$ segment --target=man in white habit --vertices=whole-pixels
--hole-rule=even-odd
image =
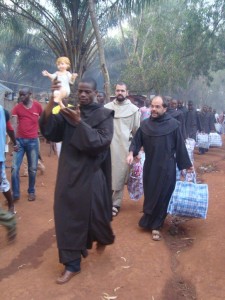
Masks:
[[[114,131],[113,138],[111,144],[112,174],[112,191],[113,189],[112,198],[113,206],[112,210],[113,216],[117,216],[119,212],[122,203],[124,188],[124,186],[127,182],[128,177],[129,167],[126,162],[126,158],[129,152],[129,147],[132,139],[140,125],[140,117],[139,108],[126,98],[128,95],[127,85],[122,82],[116,84],[115,94],[116,98],[111,102],[105,104],[105,107],[114,110]]]

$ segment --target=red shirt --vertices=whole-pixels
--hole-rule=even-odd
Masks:
[[[17,116],[17,132],[16,137],[19,138],[37,138],[38,136],[38,132],[39,126],[38,121],[41,114],[43,110],[42,107],[39,102],[35,101],[33,101],[32,105],[30,108],[26,108],[23,104],[22,102],[17,104],[12,110],[12,116]]]

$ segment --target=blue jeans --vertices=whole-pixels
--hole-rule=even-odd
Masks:
[[[38,138],[17,138],[17,143],[19,144],[19,148],[18,152],[13,152],[13,158],[11,176],[12,186],[13,198],[20,198],[20,178],[19,174],[24,155],[26,153],[28,165],[28,176],[29,180],[28,193],[34,193],[35,195],[35,184],[36,176],[38,161],[38,153],[39,151]]]

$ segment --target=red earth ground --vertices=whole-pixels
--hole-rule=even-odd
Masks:
[[[208,184],[209,188],[209,208],[206,220],[198,219],[187,219],[167,217],[163,231],[163,239],[158,242],[153,241],[149,232],[141,230],[137,224],[141,214],[143,199],[138,202],[130,201],[127,191],[120,214],[113,220],[112,224],[116,237],[115,244],[107,247],[103,253],[97,252],[94,246],[89,252],[89,256],[82,261],[82,272],[65,285],[56,285],[55,280],[63,269],[58,260],[54,228],[53,211],[53,195],[57,165],[57,159],[56,155],[49,156],[49,145],[42,142],[42,154],[46,168],[45,175],[37,175],[37,199],[33,202],[27,202],[27,177],[21,177],[22,198],[16,203],[18,232],[16,240],[8,244],[4,227],[0,227],[0,288],[1,294],[0,299],[9,300],[49,300],[53,299],[72,300],[96,300],[100,299],[137,300],[190,300],[194,299],[203,300],[210,300],[225,299],[225,204],[225,153],[224,148],[212,148],[205,156],[200,156],[195,153],[195,166],[198,172],[198,180]],[[1,204],[5,207],[4,198],[1,193]],[[8,169],[8,178],[10,178],[10,169]],[[8,164],[10,164],[10,156],[8,156]]]

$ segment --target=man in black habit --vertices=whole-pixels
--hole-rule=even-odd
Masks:
[[[59,284],[67,283],[72,277],[80,272],[81,256],[87,256],[87,249],[91,249],[93,241],[97,241],[97,247],[99,250],[114,242],[114,235],[110,223],[112,219],[111,174],[110,144],[113,136],[113,111],[105,108],[99,104],[93,102],[97,95],[97,91],[96,82],[92,79],[82,79],[78,85],[78,98],[79,106],[71,108],[62,108],[59,114],[52,114],[52,109],[54,106],[53,97],[49,102],[42,115],[40,121],[41,131],[48,141],[57,142],[62,141],[62,145],[58,168],[54,200],[54,212],[57,243],[60,263],[64,264],[65,269],[61,276],[55,281]],[[60,87],[58,82],[51,87],[56,90]]]
[[[188,138],[191,138],[195,140],[196,142],[196,137],[197,131],[200,131],[199,117],[197,112],[194,107],[194,105],[192,101],[189,101],[188,104],[188,111],[186,114],[185,124],[186,126],[186,130]]]
[[[170,102],[170,107],[167,107],[167,114],[168,114],[180,122],[181,133],[182,133],[184,140],[187,138],[185,124],[185,117],[184,113],[180,110],[178,108],[178,101],[176,99],[172,99]]]
[[[166,217],[168,204],[175,186],[176,178],[176,162],[179,170],[187,169],[189,173],[193,171],[192,162],[191,164],[178,121],[166,113],[166,99],[160,95],[153,98],[151,105],[151,115],[149,119],[144,120],[135,135],[131,143],[129,150],[129,154],[127,158],[127,163],[132,164],[134,157],[138,155],[139,151],[143,145],[145,153],[145,159],[143,173],[144,199],[143,210],[144,214],[139,222],[139,226],[143,228],[152,230],[152,239],[156,241],[161,239],[160,229],[162,226]]]
[[[212,119],[212,115],[208,109],[208,106],[206,105],[205,104],[202,108],[202,109],[198,116],[199,116],[200,130],[202,133],[206,133],[208,134],[211,132],[216,132],[216,131],[213,118]],[[202,155],[204,154],[209,150],[201,147],[199,147],[199,148],[199,154]]]

